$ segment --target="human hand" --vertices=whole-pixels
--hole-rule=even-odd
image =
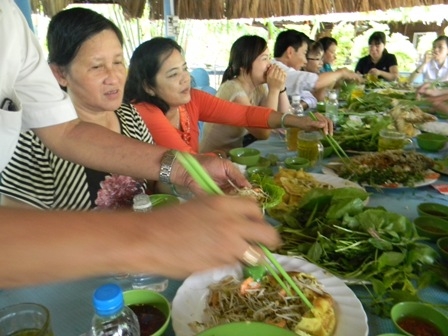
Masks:
[[[209,155],[193,155],[205,169],[220,188],[225,192],[235,189],[229,181],[229,180],[235,185],[239,187],[247,187],[251,185],[240,171],[230,160],[224,159]],[[178,160],[174,160],[171,176],[171,180],[173,183],[185,186],[191,190],[195,195],[204,195],[205,193],[202,189],[193,179],[190,175],[180,164]]]
[[[365,81],[365,80],[361,74],[354,72],[348,69],[345,68],[344,79],[356,82],[357,83],[364,83]]]
[[[381,72],[379,69],[373,68],[369,70],[368,74],[369,74],[373,75],[377,77],[380,76]]]
[[[316,121],[312,119],[312,118],[308,116],[304,117],[298,117],[296,118],[300,118],[300,123],[302,124],[298,127],[306,131],[312,131],[321,130],[325,133],[323,134],[328,134],[332,135],[333,133],[333,128],[334,128],[332,120],[317,112],[318,113],[314,113],[314,115],[318,120]]]
[[[263,216],[257,204],[252,200],[247,198],[226,196],[207,196],[191,200],[183,204],[162,208],[142,217],[145,221],[137,239],[142,242],[141,256],[135,256],[133,272],[143,272],[163,275],[176,278],[183,278],[194,272],[244,261],[249,257],[261,259],[262,254],[256,243],[261,243],[272,249],[277,247],[280,243],[280,239],[275,229],[263,220]],[[252,248],[248,256],[248,248]]]
[[[430,62],[431,60],[434,56],[434,55],[433,51],[427,51],[424,56],[424,62],[425,64]]]
[[[428,98],[431,97],[435,97],[442,96],[448,94],[448,89],[444,89],[436,88],[434,84],[435,83],[431,83],[427,82],[429,83],[424,83],[424,84],[417,88],[417,94],[419,94]]]
[[[271,64],[267,70],[266,75],[266,80],[268,87],[269,91],[272,90],[276,90],[280,91],[284,89],[285,88],[286,78],[286,74],[284,70],[280,69],[277,65],[273,64]]]

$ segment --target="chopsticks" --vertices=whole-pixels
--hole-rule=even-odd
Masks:
[[[342,161],[349,159],[349,157],[345,152],[334,138],[333,136],[326,134],[322,131],[322,133],[335,152]],[[318,121],[318,119],[314,114],[313,112],[310,112],[310,116],[314,121]]]
[[[203,190],[209,194],[224,195],[224,193],[219,187],[213,180],[201,165],[193,156],[187,153],[183,152],[176,152],[176,158]]]
[[[216,184],[196,159],[188,153],[182,152],[176,152],[176,158],[203,190],[210,194],[224,195],[223,191]],[[261,244],[258,244],[267,258],[272,263],[272,267],[267,261],[264,265],[268,271],[276,280],[289,296],[293,296],[289,288],[279,276],[273,267],[275,267],[278,271],[308,307],[312,310],[313,306],[293,280],[278,262],[268,248]]]

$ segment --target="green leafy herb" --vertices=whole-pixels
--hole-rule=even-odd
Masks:
[[[284,243],[278,252],[289,255],[300,255],[342,278],[369,281],[372,286],[372,301],[376,314],[388,314],[391,305],[397,302],[398,293],[412,297],[416,296],[418,290],[441,278],[434,271],[429,276],[423,271],[436,263],[437,255],[436,251],[422,242],[422,238],[417,235],[414,225],[404,216],[387,211],[383,208],[368,208],[363,205],[368,193],[350,188],[342,188],[327,190],[316,189],[310,192],[304,197],[297,208],[287,217],[274,218],[283,224],[278,228]]]

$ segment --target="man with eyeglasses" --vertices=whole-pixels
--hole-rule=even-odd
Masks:
[[[291,29],[280,32],[276,40],[274,47],[274,58],[273,63],[277,65],[286,72],[287,77],[286,82],[286,87],[288,96],[297,95],[303,96],[304,92],[309,91],[318,101],[324,101],[327,90],[333,88],[336,83],[342,80],[352,80],[358,82],[363,82],[363,77],[345,68],[339,69],[335,71],[318,74],[302,70],[307,63],[307,55],[309,40],[308,36],[303,33]]]

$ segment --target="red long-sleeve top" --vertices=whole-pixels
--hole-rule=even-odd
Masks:
[[[199,145],[199,132],[198,121],[218,123],[243,127],[249,127],[270,128],[268,124],[268,119],[272,109],[263,107],[243,105],[234,103],[220,99],[203,91],[191,89],[191,99],[189,103],[179,107],[181,130],[176,129],[169,121],[160,109],[154,105],[145,102],[134,104],[147,126],[156,144],[172,149],[193,153],[198,153]]]

